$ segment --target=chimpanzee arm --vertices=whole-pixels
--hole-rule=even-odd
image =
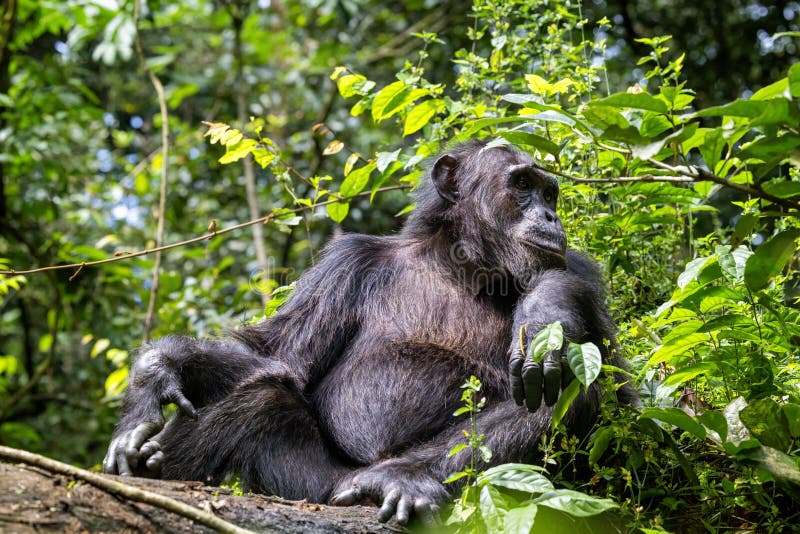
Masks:
[[[293,295],[275,316],[259,323],[230,332],[230,340],[198,340],[187,337],[172,336],[161,339],[143,348],[131,372],[130,384],[123,403],[123,414],[114,434],[104,462],[104,470],[109,473],[131,474],[139,463],[141,446],[164,427],[161,405],[171,402],[176,403],[185,415],[193,416],[196,409],[224,398],[243,380],[257,371],[283,377],[302,393],[307,383],[329,366],[341,352],[347,341],[356,331],[358,323],[355,311],[359,308],[351,301],[362,293],[354,286],[362,282],[361,271],[369,262],[359,258],[352,248],[352,238],[346,236],[328,248],[331,252],[301,278]]]
[[[545,326],[556,321],[561,322],[566,342],[584,343],[592,341],[600,350],[605,362],[608,356],[608,349],[614,341],[615,329],[604,302],[604,294],[601,277],[594,263],[580,254],[570,251],[567,256],[568,271],[550,270],[539,273],[531,280],[529,292],[521,299],[516,308],[509,362],[512,396],[518,405],[525,404],[531,412],[539,409],[543,397],[546,406],[552,406],[557,400],[562,384],[566,385],[572,377],[564,356],[564,349],[550,352],[541,363],[526,356],[527,349],[533,337]]]

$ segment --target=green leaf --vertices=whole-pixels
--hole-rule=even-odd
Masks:
[[[376,167],[379,173],[383,173],[390,164],[397,161],[400,153],[402,149],[398,149],[392,152],[380,152],[377,154]]]
[[[719,265],[725,278],[729,281],[738,284],[742,282],[744,277],[744,272],[747,259],[753,254],[748,247],[739,247],[732,252],[729,247],[719,245],[715,247],[715,252],[717,256]],[[734,233],[734,237],[738,233],[739,226],[738,221]],[[752,220],[758,220],[755,216]],[[745,235],[749,234],[749,229]],[[745,231],[743,228],[739,231]],[[744,236],[740,236],[739,239]]]
[[[234,144],[228,144],[226,147],[226,152],[218,161],[223,164],[231,163],[239,160],[247,156],[257,147],[258,143],[252,139],[244,139]]]
[[[789,70],[788,76],[788,80],[789,88],[791,95],[796,98],[800,98],[800,63],[795,63]]]
[[[401,81],[398,81],[384,87],[374,98],[372,108],[372,116],[375,121],[378,121],[385,117],[384,111],[390,104],[394,100],[401,98],[404,93],[407,92],[407,87],[405,83]]]
[[[369,163],[369,164],[354,170],[349,173],[342,183],[340,190],[341,195],[345,197],[351,197],[358,194],[364,190],[368,182],[371,172],[375,169],[376,165],[375,163]]]
[[[745,100],[739,99],[721,106],[716,106],[699,111],[695,116],[702,117],[718,116],[735,117],[744,117],[753,118],[757,117],[763,113],[768,105],[766,101],[758,100]]]
[[[668,376],[664,382],[665,385],[669,386],[678,385],[693,379],[702,374],[705,374],[715,370],[716,366],[712,363],[708,362],[700,362],[681,369]]]
[[[602,427],[594,433],[592,440],[592,447],[589,454],[589,462],[592,464],[596,464],[608,447],[614,435],[613,427]]]
[[[773,399],[766,398],[753,401],[739,413],[739,417],[752,436],[759,440],[762,444],[783,451],[787,451],[792,441],[786,416],[781,407]]]
[[[267,149],[263,147],[259,147],[252,151],[255,162],[263,169],[267,167],[273,162],[275,158],[275,154],[271,152]]]
[[[707,265],[713,258],[713,256],[709,256],[705,257],[701,257],[691,261],[687,264],[684,270],[679,276],[677,282],[678,287],[682,289],[686,287],[691,282],[697,279],[699,275]]]
[[[503,524],[502,532],[506,534],[530,534],[532,528],[538,511],[538,506],[534,503],[528,503],[521,506],[513,508],[507,512]]]
[[[800,405],[792,403],[788,403],[782,406],[782,410],[788,424],[788,429],[792,438],[800,438]]]
[[[577,380],[573,380],[562,392],[553,408],[552,415],[552,421],[551,426],[555,429],[563,418],[572,403],[578,395],[580,391],[580,384]]]
[[[114,397],[122,393],[127,386],[128,378],[128,367],[126,366],[112,372],[107,378],[105,382],[105,397]]]
[[[716,436],[710,435],[714,440],[718,437],[720,443],[724,443],[727,438],[728,427],[727,422],[723,414],[719,411],[709,410],[698,416],[697,419],[708,429],[718,435]]]
[[[480,490],[479,503],[482,517],[489,531],[496,532],[500,531],[504,514],[507,507],[504,502],[503,498],[498,490],[490,485],[485,485]]]
[[[720,159],[721,155],[727,144],[722,128],[716,128],[707,132],[704,143],[698,147],[702,156],[709,169],[713,172]]]
[[[605,98],[592,101],[588,104],[591,106],[605,106],[646,110],[661,113],[666,113],[668,109],[667,105],[662,101],[646,93],[617,93]]]
[[[563,346],[563,330],[561,322],[557,321],[546,326],[534,336],[530,343],[528,350],[528,357],[537,362],[541,362],[549,351],[558,350]]]
[[[769,182],[762,184],[762,188],[768,193],[780,198],[790,198],[800,196],[800,182],[790,181],[781,181],[777,182]]]
[[[337,85],[339,92],[342,97],[347,98],[358,94],[357,90],[353,86],[358,82],[362,82],[366,80],[365,76],[354,74],[348,74],[338,78]]]
[[[557,156],[560,151],[560,147],[556,144],[541,136],[528,132],[510,130],[499,132],[499,136],[513,144],[524,146],[529,146],[550,154]]]
[[[699,439],[706,439],[706,431],[704,427],[698,423],[690,416],[678,408],[645,408],[640,415],[640,419],[652,419],[661,421],[679,428],[691,434]]]
[[[448,457],[452,457],[453,456],[462,450],[466,449],[469,446],[465,443],[461,443],[456,445],[448,452]]]
[[[795,242],[800,236],[800,228],[791,228],[774,236],[757,248],[754,254],[747,260],[744,277],[747,285],[753,290],[758,290],[764,288],[772,278],[780,273],[796,249]]]
[[[544,506],[561,511],[576,517],[588,517],[597,515],[618,506],[611,500],[592,496],[576,491],[564,489],[559,489],[545,494],[532,501],[540,506]]]
[[[570,343],[567,350],[567,360],[569,365],[579,382],[587,389],[599,376],[602,365],[602,359],[600,351],[594,343],[588,342],[580,345],[574,343]]]
[[[488,484],[531,493],[544,493],[553,489],[553,484],[541,473],[542,467],[527,464],[509,463],[490,468],[478,476],[478,485]]]
[[[328,215],[333,221],[337,223],[341,223],[346,217],[349,211],[349,202],[336,202],[327,205],[326,208]]]
[[[105,338],[98,340],[91,349],[90,356],[92,359],[107,349],[110,345],[110,340]]]
[[[423,102],[411,109],[406,117],[404,125],[403,136],[406,136],[416,132],[425,126],[436,113],[444,109],[444,101],[440,99],[431,99]]]

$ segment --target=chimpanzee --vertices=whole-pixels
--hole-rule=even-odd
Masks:
[[[525,358],[518,343],[520,328],[525,325],[525,345],[546,323],[561,320],[567,338],[576,342],[594,341],[609,361],[615,331],[603,301],[601,278],[593,262],[567,248],[565,233],[556,212],[558,183],[527,155],[513,149],[472,140],[435,159],[426,181],[418,188],[416,209],[399,235],[384,237],[347,234],[329,243],[322,259],[300,277],[293,295],[272,318],[231,332],[226,339],[207,340],[170,336],[144,346],[133,366],[121,416],[103,465],[105,473],[138,474],[218,483],[230,474],[238,475],[245,488],[288,498],[347,505],[368,500],[380,504],[379,518],[406,522],[411,514],[428,516],[452,490],[441,482],[469,461],[468,450],[448,457],[451,448],[462,441],[466,420],[452,416],[460,404],[462,382],[472,374],[481,380],[486,403],[476,422],[493,454],[491,464],[536,461],[538,439],[550,426],[552,409],[562,381],[562,354],[556,350],[541,365]],[[594,422],[601,392],[595,384],[577,398],[563,421],[573,433],[586,436]],[[173,402],[180,410],[165,426],[161,405]]]

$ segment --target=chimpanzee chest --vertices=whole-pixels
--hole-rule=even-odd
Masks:
[[[405,449],[438,433],[445,427],[459,423],[452,415],[461,403],[461,385],[473,374],[484,383],[484,393],[489,401],[501,398],[507,390],[506,352],[510,341],[510,320],[492,310],[482,310],[482,320],[470,325],[460,324],[463,329],[450,329],[445,321],[403,325],[400,317],[394,323],[380,321],[361,331],[335,366],[325,376],[313,393],[312,401],[319,416],[321,426],[337,448],[356,463],[367,464]]]

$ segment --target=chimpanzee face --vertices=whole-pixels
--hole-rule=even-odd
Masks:
[[[494,269],[511,274],[516,280],[527,281],[533,273],[542,269],[565,267],[566,238],[562,224],[556,212],[558,193],[558,183],[553,177],[535,166],[532,158],[525,154],[504,148],[472,147],[458,149],[439,158],[430,175],[440,196],[448,202],[449,218],[455,225],[457,238],[470,260],[485,269]]]

